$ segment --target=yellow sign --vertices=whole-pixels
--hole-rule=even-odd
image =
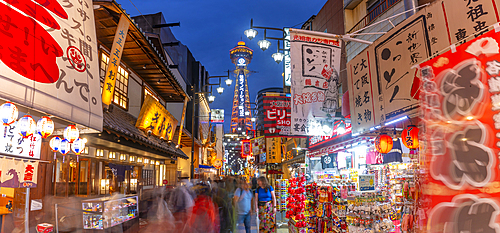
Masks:
[[[112,47],[109,58],[108,66],[107,66],[105,74],[105,80],[102,92],[102,102],[107,105],[110,105],[113,99],[114,92],[116,81],[118,69],[122,55],[123,50],[125,45],[126,37],[129,27],[129,22],[126,16],[122,14],[116,30]]]
[[[178,122],[158,101],[148,94],[141,109],[139,117],[136,123],[136,127],[157,136],[166,140],[172,140],[177,126]]]
[[[266,157],[267,155],[266,162],[269,163],[281,163],[281,138],[279,137],[272,137],[270,138],[266,138]]]

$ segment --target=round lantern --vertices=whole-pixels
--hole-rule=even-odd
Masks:
[[[19,134],[24,138],[27,138],[34,134],[36,130],[36,124],[34,120],[31,116],[27,115],[24,116],[18,120],[17,126]]]
[[[52,120],[48,117],[46,116],[42,116],[37,122],[37,130],[38,134],[42,136],[42,138],[46,138],[52,134],[54,130],[54,124]]]
[[[59,146],[59,151],[61,154],[66,155],[68,152],[69,154],[70,148],[70,144],[68,140],[66,139],[62,139]]]
[[[414,150],[412,149],[417,149],[419,146],[419,141],[418,136],[419,130],[416,126],[412,125],[409,125],[407,128],[402,131],[402,136],[401,136],[403,144],[408,148]]]
[[[51,148],[53,152],[57,152],[59,149],[61,142],[61,138],[57,137],[59,136],[54,136],[50,141],[49,143]]]
[[[83,150],[84,150],[85,146],[84,140],[82,138],[78,138],[72,143],[71,148],[71,149],[76,155],[80,155]]]
[[[63,134],[65,139],[67,139],[69,143],[73,143],[78,137],[79,139],[79,132],[76,126],[74,125],[70,125],[66,127]]]
[[[13,123],[18,117],[18,110],[16,106],[12,103],[10,102],[6,102],[0,106],[0,116],[3,123],[3,125],[9,125]]]
[[[393,146],[393,141],[391,137],[389,135],[385,134],[381,134],[377,136],[375,140],[375,147],[377,151],[383,154],[390,152]]]

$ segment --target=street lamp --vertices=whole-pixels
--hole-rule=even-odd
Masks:
[[[208,102],[211,103],[215,101],[215,95],[214,97],[211,93],[208,97]]]
[[[217,92],[220,94],[222,94],[224,90],[225,89],[221,86],[220,86],[216,88]]]
[[[279,63],[278,64],[283,60],[284,56],[284,54],[280,52],[275,52],[277,53],[273,53],[272,56],[275,62]]]
[[[225,81],[225,82],[227,86],[231,86],[232,82],[232,81],[233,80],[228,77]]]
[[[265,39],[261,40],[259,40],[258,43],[259,47],[264,51],[268,49],[271,44],[271,42]]]
[[[258,31],[252,28],[245,30],[244,33],[250,41],[251,40],[258,34]]]

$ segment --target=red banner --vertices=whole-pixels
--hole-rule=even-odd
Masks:
[[[241,154],[242,158],[247,158],[245,157],[251,156],[251,144],[250,140],[242,140],[241,143],[242,145],[241,150]]]
[[[427,217],[428,232],[500,232],[500,177],[498,157],[500,140],[500,58],[499,49],[500,35],[493,30],[426,62],[421,65],[422,84],[420,97],[423,128],[421,135],[423,142],[421,154],[428,172],[428,178],[422,186],[425,203],[429,203],[426,215],[420,215]]]
[[[266,137],[273,136],[290,136],[291,116],[291,98],[284,95],[285,94],[280,94],[276,94],[266,95],[263,98],[264,106],[264,132]]]

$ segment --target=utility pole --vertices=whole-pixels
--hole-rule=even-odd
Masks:
[[[192,143],[191,156],[190,173],[190,177],[192,181],[194,178],[194,153],[195,141],[194,139],[196,130],[195,129],[195,121],[196,117],[195,115],[196,97],[196,85],[195,83],[192,87],[192,102],[193,100],[192,109],[192,127],[191,131]]]

